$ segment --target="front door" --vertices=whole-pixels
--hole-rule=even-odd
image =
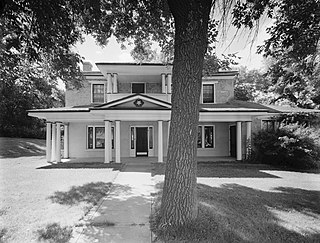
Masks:
[[[146,127],[136,127],[136,156],[148,156],[148,128]]]
[[[236,126],[230,126],[230,156],[232,157],[236,157]]]

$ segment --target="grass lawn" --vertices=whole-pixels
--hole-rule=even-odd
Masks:
[[[193,222],[185,227],[168,230],[157,228],[157,210],[160,204],[162,182],[163,164],[153,171],[159,190],[158,197],[153,207],[154,214],[151,222],[151,226],[158,239],[167,240],[166,242],[320,242],[320,174],[284,171],[263,165],[244,165],[222,163],[214,164],[200,164],[198,166],[198,185],[199,217]]]
[[[8,138],[0,138],[1,145],[0,156],[0,242],[37,242],[39,236],[38,232],[45,229],[50,224],[55,224],[60,225],[62,229],[65,227],[73,227],[84,216],[86,212],[104,196],[108,194],[110,184],[118,173],[111,168],[95,169],[65,169],[61,168],[57,169],[37,169],[46,165],[44,146],[44,140]]]

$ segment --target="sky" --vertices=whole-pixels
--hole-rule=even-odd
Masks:
[[[219,58],[222,54],[236,53],[240,58],[238,66],[246,66],[250,69],[259,69],[263,67],[263,58],[261,54],[256,54],[257,46],[263,44],[263,42],[268,36],[265,30],[269,23],[262,23],[259,29],[259,32],[253,44],[251,44],[247,33],[243,33],[236,36],[239,36],[234,39],[235,29],[229,29],[224,39],[218,38],[218,42],[216,46],[216,52]],[[81,44],[79,42],[75,47],[75,51],[85,58],[86,61],[90,61],[94,65],[93,70],[98,70],[94,63],[101,62],[134,62],[134,61],[130,54],[132,47],[128,46],[126,50],[122,50],[114,37],[110,38],[108,45],[105,47],[101,47],[95,43],[94,37],[89,36],[85,36],[85,42]]]

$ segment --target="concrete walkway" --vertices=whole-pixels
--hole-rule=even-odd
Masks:
[[[151,242],[151,234],[149,224],[149,218],[151,211],[151,194],[154,190],[154,186],[152,181],[150,172],[151,168],[151,164],[141,164],[127,165],[123,172],[119,173],[114,181],[109,195],[105,198],[87,214],[84,220],[82,220],[80,227],[76,227],[72,241],[77,243],[84,242],[128,242],[133,243],[137,242],[142,243],[147,242]]]

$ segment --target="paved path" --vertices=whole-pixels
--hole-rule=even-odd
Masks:
[[[143,165],[132,165],[128,164],[124,171],[119,173],[114,182],[109,195],[98,205],[90,211],[83,221],[84,227],[77,227],[72,242],[114,242],[116,243],[121,242],[138,243],[151,242],[151,234],[149,224],[149,218],[151,211],[151,194],[154,189],[149,166]]]

